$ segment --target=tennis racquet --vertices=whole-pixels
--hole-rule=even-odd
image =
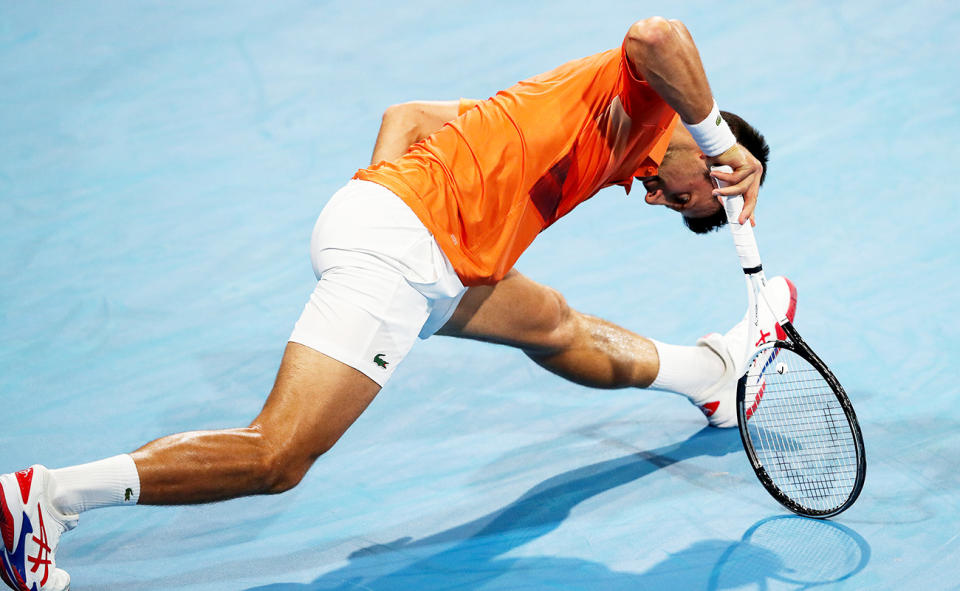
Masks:
[[[787,317],[774,311],[765,294],[766,281],[752,227],[737,223],[743,207],[743,196],[724,197],[724,207],[746,280],[748,295],[748,350],[743,357],[748,359],[738,384],[737,405],[739,430],[746,452],[757,477],[770,494],[790,511],[807,517],[824,518],[835,516],[850,507],[860,494],[865,479],[866,463],[861,431],[853,407],[837,378],[800,336]],[[777,318],[782,331],[778,339],[755,346],[759,339],[759,307],[761,299]],[[715,170],[731,172],[725,165]]]

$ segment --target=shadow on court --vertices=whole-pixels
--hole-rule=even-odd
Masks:
[[[371,591],[403,590],[436,591],[450,589],[597,589],[696,588],[725,589],[755,583],[763,587],[769,579],[790,580],[798,566],[782,555],[785,545],[767,543],[778,538],[775,530],[796,529],[795,523],[810,522],[823,529],[818,538],[828,541],[818,554],[846,557],[825,567],[837,572],[820,572],[819,580],[841,580],[862,569],[869,557],[869,547],[854,531],[831,524],[787,516],[770,517],[752,526],[741,540],[702,539],[641,573],[615,571],[600,563],[565,557],[504,557],[507,553],[555,530],[579,503],[611,489],[635,481],[670,465],[700,456],[722,456],[742,449],[736,431],[705,428],[683,442],[645,452],[635,453],[573,470],[546,480],[503,509],[470,522],[418,540],[403,538],[386,544],[370,546],[354,553],[345,567],[325,574],[310,584],[281,583],[251,588],[246,591],[366,590]],[[808,544],[819,534],[807,527],[799,543]],[[762,531],[763,544],[756,541],[757,532]]]

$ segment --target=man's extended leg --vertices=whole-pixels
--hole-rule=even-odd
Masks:
[[[53,559],[60,533],[75,526],[77,512],[110,505],[203,503],[252,494],[278,493],[295,486],[318,457],[331,447],[369,404],[436,313],[438,319],[462,295],[463,286],[433,238],[413,212],[385,188],[370,182],[352,181],[332,197],[317,220],[311,242],[311,258],[318,282],[291,334],[274,387],[259,416],[246,428],[184,433],[161,438],[132,453],[52,471],[38,465],[21,473],[0,475],[0,532],[4,546],[0,554],[0,576],[17,590],[38,581],[43,591],[62,591],[69,583],[68,575],[55,567]],[[48,524],[51,535],[20,536],[42,521]],[[28,558],[44,566],[33,570]]]
[[[734,401],[736,380],[741,372],[747,333],[745,320],[723,335],[713,333],[701,339],[696,346],[675,346],[651,340],[596,317],[584,314],[570,308],[558,292],[512,271],[496,285],[471,288],[464,296],[455,313],[438,334],[475,339],[518,347],[539,364],[554,373],[577,383],[598,388],[653,387],[683,394],[707,415],[712,425],[728,427],[737,426]],[[796,300],[796,289],[785,278],[773,278],[767,283],[770,296],[792,321]],[[775,328],[775,317],[764,311],[760,321],[770,334]]]
[[[380,390],[379,385],[359,371],[302,345],[288,343],[274,386],[261,412],[248,427],[216,431],[197,431],[168,436],[149,443],[132,454],[139,472],[141,485],[140,504],[179,504],[217,501],[245,495],[282,492],[295,486],[316,459],[330,448],[359,416]]]
[[[468,338],[513,346],[521,349],[533,360],[553,373],[580,384],[596,388],[649,387],[654,383],[660,371],[660,360],[655,342],[597,317],[581,313],[569,307],[561,294],[553,289],[535,282],[514,270],[496,285],[475,287],[468,290],[454,314],[438,334]],[[707,385],[712,384],[722,373],[723,365],[710,350],[702,349],[703,362],[712,366],[712,378]]]
[[[76,525],[78,513],[87,509],[131,502],[131,491],[138,487],[140,504],[180,504],[218,501],[245,495],[282,492],[296,485],[317,457],[329,449],[372,401],[381,387],[363,373],[298,343],[288,343],[274,386],[260,414],[247,428],[191,432],[168,436],[145,445],[130,456],[121,456],[60,470],[48,470],[41,466],[0,477],[0,532],[3,546],[0,552],[0,578],[14,589],[42,588],[60,591],[69,587],[70,578],[55,565],[55,555],[61,534]],[[126,470],[133,473],[117,478],[117,473]],[[124,477],[135,480],[130,485],[122,483]]]

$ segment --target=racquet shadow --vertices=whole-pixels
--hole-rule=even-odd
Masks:
[[[771,581],[799,585],[804,589],[837,583],[849,579],[863,570],[870,560],[871,548],[867,541],[850,527],[831,521],[805,518],[795,515],[778,515],[762,519],[747,529],[739,541],[729,544],[712,568],[706,587],[707,591],[738,588],[751,583],[760,589],[767,589]]]
[[[701,540],[640,573],[613,570],[604,564],[576,558],[548,556],[516,557],[504,555],[557,529],[577,505],[599,494],[637,480],[676,463],[700,456],[721,456],[742,450],[737,430],[703,429],[684,441],[653,450],[631,454],[572,470],[545,480],[502,509],[450,529],[416,540],[404,538],[386,544],[370,546],[352,553],[346,566],[324,574],[311,583],[279,583],[250,588],[246,591],[308,591],[356,589],[370,591],[428,591],[474,589],[560,588],[573,590],[681,588],[720,589],[751,582],[764,586],[767,579],[779,579],[787,564],[777,552],[747,540]],[[725,569],[745,555],[750,557],[749,582],[738,576],[733,582]]]

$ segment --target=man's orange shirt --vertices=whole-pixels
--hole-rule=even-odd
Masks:
[[[654,175],[666,149],[677,115],[651,87],[635,73],[622,47],[567,63],[553,70],[521,82],[483,102],[461,101],[461,115],[412,148],[403,157],[358,171],[354,178],[375,182],[393,191],[411,208],[432,233],[466,286],[493,283],[503,278],[540,232],[604,187],[619,184],[629,191],[634,176]]]

